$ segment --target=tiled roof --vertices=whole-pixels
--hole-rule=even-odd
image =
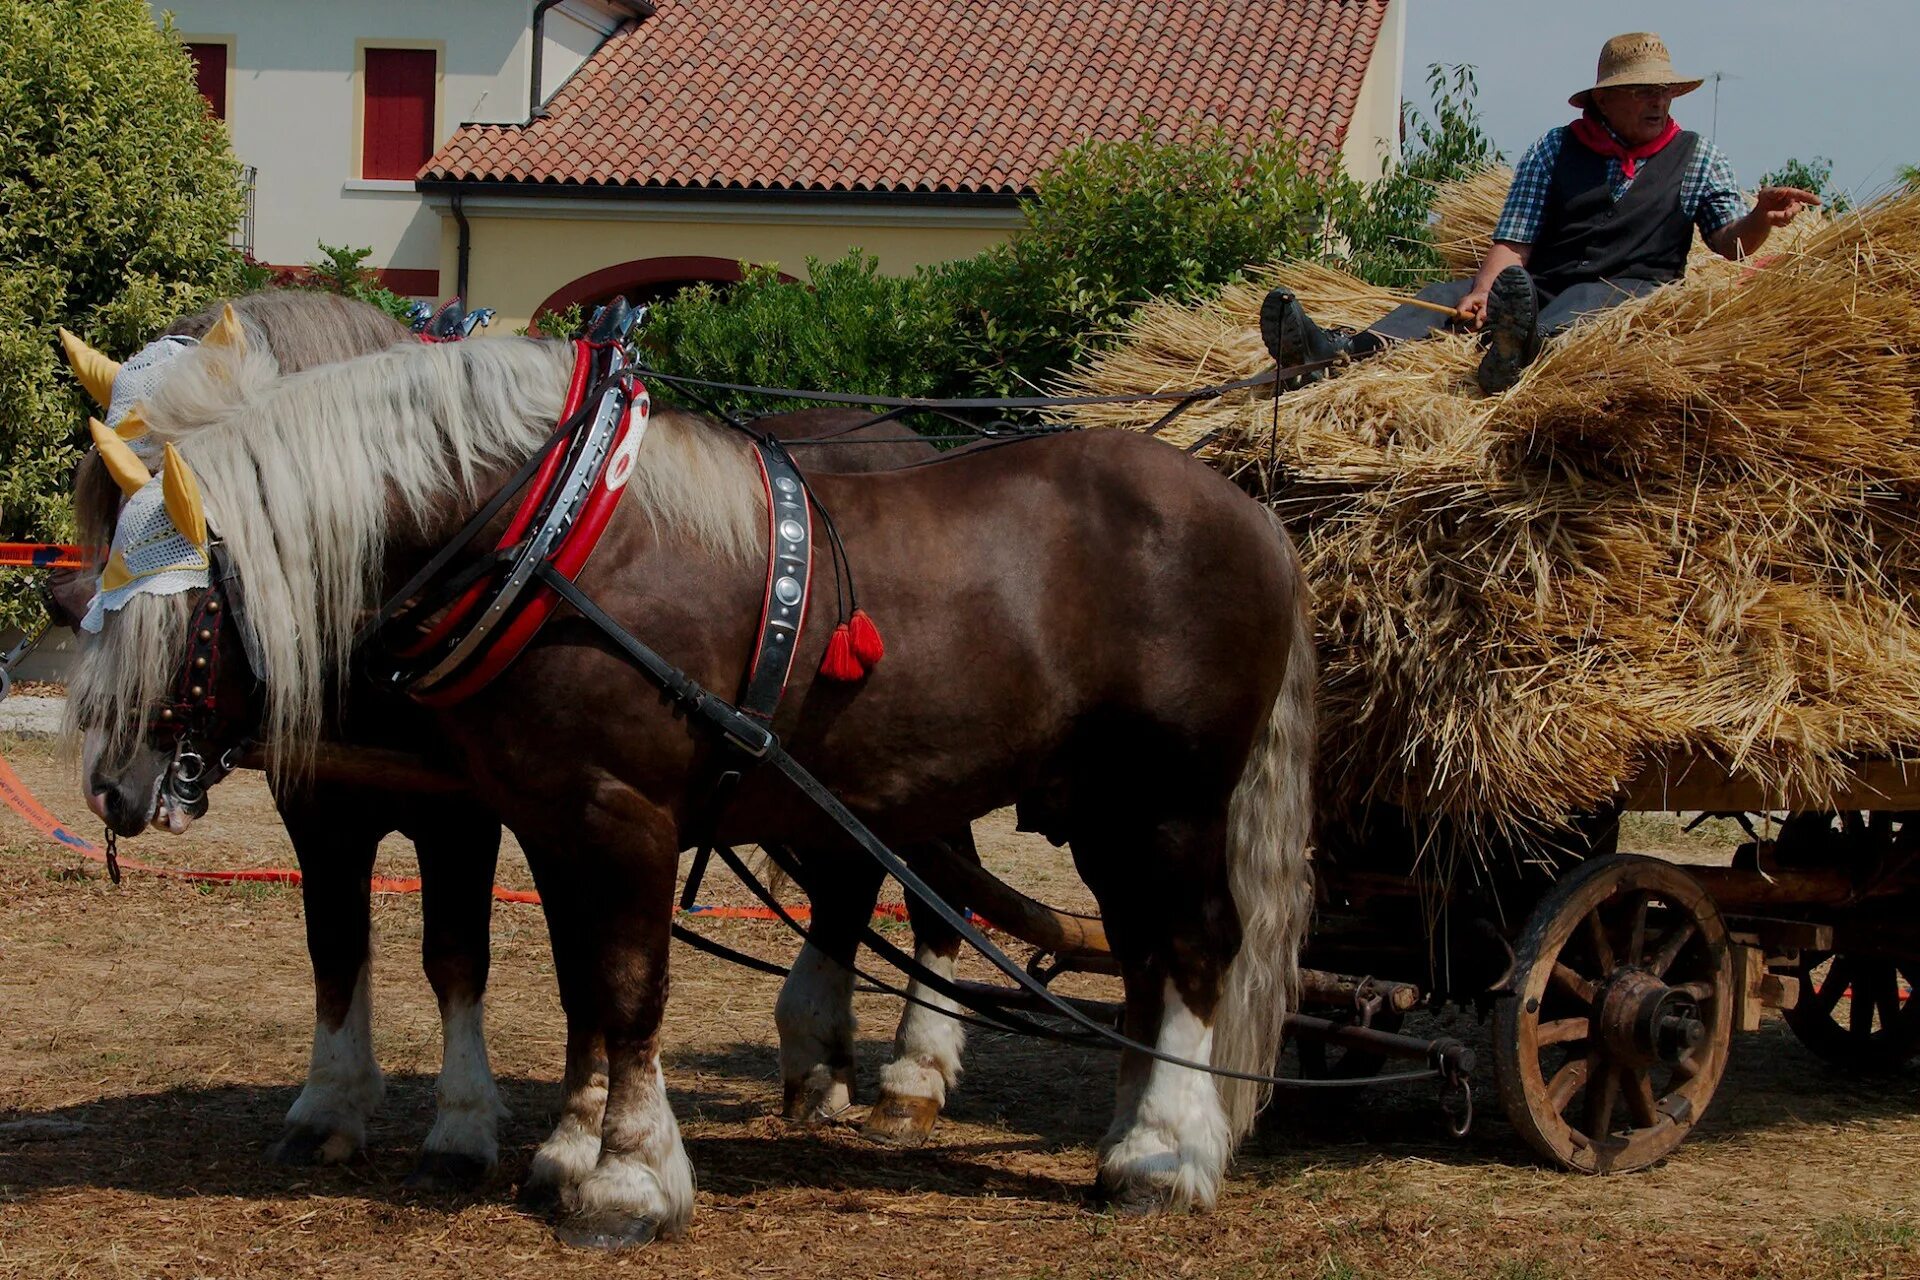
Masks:
[[[1197,114],[1240,134],[1264,130],[1277,115],[1281,129],[1321,156],[1342,144],[1389,0],[660,0],[656,14],[615,34],[561,87],[543,117],[527,125],[466,125],[420,170],[420,179],[682,188],[1018,193],[1067,145],[1089,138],[1133,136],[1141,115],[1166,123]]]

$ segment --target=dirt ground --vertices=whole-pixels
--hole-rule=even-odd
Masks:
[[[798,1129],[781,1122],[772,1016],[775,982],[676,948],[664,1067],[700,1185],[689,1239],[614,1259],[568,1252],[553,1241],[546,1218],[516,1208],[512,1191],[556,1110],[563,1032],[543,925],[536,907],[497,907],[488,1039],[511,1115],[498,1178],[475,1196],[412,1194],[400,1185],[429,1122],[439,1047],[435,1008],[418,966],[419,899],[376,899],[375,1044],[390,1085],[365,1160],[339,1169],[281,1169],[261,1159],[303,1077],[312,1024],[297,890],[272,886],[205,887],[131,874],[121,888],[0,810],[0,1276],[478,1275],[493,1279],[613,1274],[692,1276],[1488,1276],[1506,1280],[1633,1276],[1834,1277],[1920,1275],[1920,1155],[1918,1077],[1850,1080],[1805,1054],[1777,1021],[1736,1043],[1732,1067],[1700,1132],[1660,1168],[1619,1178],[1581,1179],[1532,1164],[1484,1084],[1472,1136],[1448,1138],[1427,1085],[1369,1091],[1342,1102],[1280,1100],[1238,1159],[1216,1212],[1145,1219],[1115,1218],[1086,1206],[1094,1149],[1112,1100],[1107,1056],[976,1032],[966,1078],[928,1148],[906,1154],[868,1147],[851,1128]],[[258,775],[241,775],[216,791],[212,813],[183,840],[145,837],[122,850],[161,864],[225,868],[292,864]],[[1086,901],[1063,855],[993,819],[979,828],[990,865],[1064,906]],[[48,805],[83,832],[95,828],[50,744],[0,739],[0,749]],[[860,999],[862,1085],[870,1097],[898,1009],[887,998]],[[736,922],[701,927],[769,958],[791,957],[779,925]],[[1641,820],[1634,842],[1688,849],[1672,823]],[[383,872],[411,875],[411,859],[399,844],[383,850]],[[526,868],[510,849],[501,880],[525,886]],[[1485,1034],[1464,1016],[1450,1030],[1471,1039]]]

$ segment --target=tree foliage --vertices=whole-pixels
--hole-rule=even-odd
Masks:
[[[1832,162],[1829,158],[1816,155],[1810,159],[1790,158],[1777,169],[1763,175],[1758,182],[1761,187],[1780,186],[1794,187],[1813,192],[1822,198],[1823,206],[1830,215],[1836,216],[1846,213],[1852,206],[1851,196],[1846,191],[1832,184]]]
[[[1471,66],[1435,64],[1427,68],[1428,109],[1422,113],[1411,101],[1402,103],[1402,144],[1398,167],[1361,191],[1344,207],[1348,268],[1372,283],[1399,288],[1414,288],[1447,275],[1446,265],[1432,246],[1427,224],[1438,188],[1503,162],[1478,110],[1476,70]]]
[[[87,402],[60,360],[56,329],[63,324],[115,358],[127,357],[174,317],[202,306],[235,283],[238,258],[227,242],[242,209],[237,170],[223,126],[211,118],[196,88],[191,62],[171,27],[157,28],[143,0],[0,0],[0,459],[0,539],[55,539],[70,533],[66,483],[84,435]],[[0,575],[0,623],[25,621],[35,614],[26,574]]]

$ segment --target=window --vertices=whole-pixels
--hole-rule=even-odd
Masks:
[[[369,179],[411,179],[433,151],[437,53],[432,49],[365,49],[362,156],[361,177]]]
[[[227,90],[228,46],[223,43],[189,42],[185,47],[196,67],[196,86],[214,118],[224,121],[227,117]]]

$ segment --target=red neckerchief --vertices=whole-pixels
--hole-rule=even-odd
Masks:
[[[1680,132],[1680,125],[1670,118],[1667,128],[1655,140],[1630,149],[1605,126],[1592,118],[1584,116],[1573,121],[1570,128],[1575,139],[1594,152],[1620,161],[1624,177],[1629,180],[1634,179],[1639,161],[1653,156],[1665,148]]]

